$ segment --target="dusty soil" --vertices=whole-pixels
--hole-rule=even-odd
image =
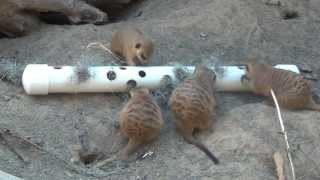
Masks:
[[[180,0],[172,1],[146,0],[133,6],[115,23],[101,26],[89,25],[74,26],[66,25],[46,25],[29,36],[15,39],[0,38],[0,57],[12,63],[24,64],[33,63],[46,63],[52,65],[73,65],[81,61],[93,65],[103,65],[115,63],[109,55],[98,49],[85,50],[88,43],[97,41],[110,42],[112,33],[125,24],[132,24],[139,27],[155,41],[155,52],[152,65],[161,65],[177,62],[184,64],[194,64],[218,59],[220,64],[237,64],[243,62],[248,55],[253,54],[270,63],[306,63],[312,65],[314,74],[320,75],[320,37],[320,0],[281,0],[283,7],[267,5],[261,0]],[[219,157],[222,163],[214,166],[206,156],[194,147],[186,143],[175,131],[169,111],[163,106],[163,112],[166,120],[165,127],[156,141],[138,151],[133,158],[150,151],[154,152],[153,156],[125,163],[113,163],[104,167],[102,171],[94,170],[98,173],[113,172],[109,176],[102,178],[87,176],[71,171],[62,163],[51,155],[41,154],[26,165],[6,146],[0,144],[0,169],[25,179],[46,179],[50,180],[71,179],[219,179],[223,180],[234,179],[259,179],[270,180],[277,179],[272,156],[275,151],[279,151],[286,157],[284,143],[274,108],[263,104],[261,98],[246,93],[218,93],[218,115],[212,131],[199,134],[199,138]],[[125,145],[125,140],[119,140],[115,123],[118,118],[118,113],[127,99],[126,94],[87,94],[67,95],[27,96],[21,87],[0,81],[0,126],[10,129],[69,162],[72,156],[71,145],[79,143],[78,134],[84,129],[89,131],[90,136],[107,156],[112,156]],[[283,110],[284,119],[293,151],[293,159],[296,170],[297,179],[310,180],[320,179],[320,145],[320,113],[311,111],[295,111]],[[283,20],[281,14],[283,8],[295,10],[300,14],[298,18]],[[314,91],[320,96],[320,83],[314,82]],[[290,169],[286,165],[286,176],[290,179]]]

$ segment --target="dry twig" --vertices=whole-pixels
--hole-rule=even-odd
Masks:
[[[100,42],[91,42],[93,43],[89,43],[87,46],[87,48],[91,48],[93,46],[97,46],[101,48],[107,52],[115,59],[123,63],[125,63],[124,60],[117,55],[113,53],[110,49]]]
[[[276,166],[277,176],[278,176],[278,180],[285,180],[284,171],[284,161],[280,153],[281,152],[275,152],[273,156],[274,161]]]
[[[288,140],[287,132],[286,132],[283,121],[281,114],[280,108],[278,102],[278,101],[274,92],[272,88],[270,91],[276,107],[279,120],[281,128],[282,134],[283,132],[285,143],[286,141],[286,146],[287,154],[289,161],[292,173],[292,176],[293,180],[296,180],[295,172],[293,163],[292,161],[291,150]]]

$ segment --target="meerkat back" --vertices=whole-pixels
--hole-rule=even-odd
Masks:
[[[194,139],[193,134],[196,129],[200,130],[204,130],[210,128],[213,119],[215,115],[214,108],[216,104],[215,104],[213,84],[215,83],[215,75],[213,71],[201,65],[196,67],[194,77],[186,79],[185,81],[174,90],[170,99],[170,104],[171,110],[173,114],[175,123],[178,130],[182,135],[187,142],[194,145],[204,152],[214,163],[218,164],[219,160],[198,140]]]
[[[273,89],[281,106],[291,109],[307,109],[316,110],[320,111],[320,106],[316,104],[312,97],[311,87],[309,81],[305,79],[300,75],[296,73],[289,71],[275,68],[270,65],[265,64],[261,63],[249,63],[246,68],[246,73],[242,79],[244,84],[248,85],[249,88],[256,94],[265,96],[271,98],[270,90]]]
[[[205,129],[208,125],[210,117],[214,114],[213,108],[214,104],[214,100],[206,90],[197,84],[196,80],[192,79],[186,79],[180,86],[175,89],[170,99],[170,103],[173,114],[176,118],[175,119],[176,124],[179,130],[184,129],[183,126],[191,126],[187,129],[199,128],[200,129]]]
[[[159,134],[164,122],[162,116],[160,108],[152,98],[147,89],[135,89],[129,92],[132,97],[122,110],[120,114],[120,129],[123,135],[127,137],[129,140],[127,147],[123,150],[122,155],[125,157],[129,155],[133,151],[140,145],[147,143],[152,140],[156,138]]]

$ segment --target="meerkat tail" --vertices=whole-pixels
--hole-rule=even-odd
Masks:
[[[191,136],[187,135],[189,136],[185,136],[184,139],[189,143],[194,145],[206,154],[215,164],[219,164],[220,163],[217,157],[206,148],[208,147],[205,147],[205,145],[195,139],[191,134]]]
[[[276,167],[277,174],[278,178],[278,180],[285,180],[284,171],[284,161],[280,153],[279,152],[275,152],[277,153],[274,153],[273,157]]]

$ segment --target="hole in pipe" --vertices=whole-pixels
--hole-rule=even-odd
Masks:
[[[126,70],[126,67],[120,67],[121,70]]]
[[[63,68],[60,66],[54,66],[54,69],[58,69],[56,70],[61,69]]]
[[[107,78],[111,81],[116,79],[116,73],[113,71],[108,71],[107,74]]]
[[[137,85],[136,81],[134,80],[129,80],[127,83],[128,90],[129,89],[131,89],[136,87]]]
[[[239,69],[243,70],[246,69],[246,65],[240,65],[242,66],[238,66],[238,70]]]
[[[141,71],[143,70],[139,71],[139,76],[142,77],[142,78],[146,76],[146,75],[145,71]]]

